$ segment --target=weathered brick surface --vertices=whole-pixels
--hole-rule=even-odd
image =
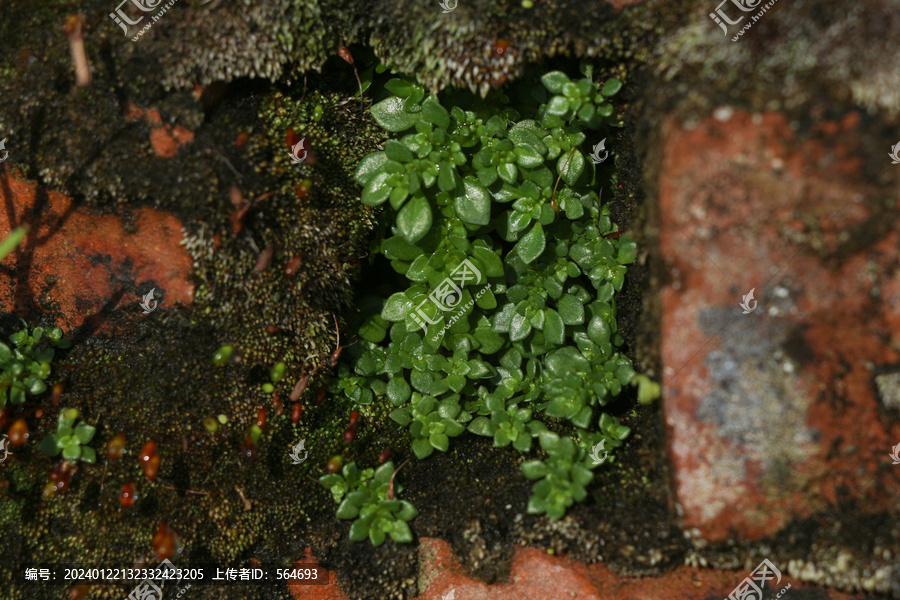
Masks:
[[[194,286],[189,277],[192,262],[184,247],[179,245],[182,238],[181,222],[171,214],[147,208],[135,209],[127,229],[125,220],[119,216],[93,214],[86,209],[76,209],[69,198],[57,192],[46,192],[7,173],[0,176],[0,236],[23,223],[30,224],[30,232],[17,251],[5,258],[0,271],[0,311],[19,312],[30,305],[57,306],[62,314],[59,325],[68,331],[83,324],[85,320],[102,311],[121,306],[133,307],[137,316],[144,316],[139,306],[142,295],[156,287],[154,295],[159,307],[192,302]]]
[[[750,574],[714,569],[703,569],[681,566],[659,577],[626,577],[613,572],[603,563],[588,565],[566,558],[553,556],[538,548],[517,548],[508,581],[490,585],[467,577],[447,542],[436,538],[424,538],[420,540],[419,599],[424,600],[500,600],[700,600],[726,597],[742,579]],[[781,581],[773,588],[776,592],[790,584],[790,591],[802,590],[808,600],[848,600],[854,596],[828,590],[807,586],[783,575]]]
[[[306,585],[297,580],[289,582],[288,587],[289,592],[292,596],[293,600],[347,600],[347,596],[342,592],[339,582],[335,573],[319,565],[317,568],[325,573],[324,576],[328,578],[328,585]],[[307,548],[305,552],[305,558],[297,564],[306,566],[310,563],[317,563],[317,558],[312,553],[311,549]]]
[[[900,226],[891,216],[897,208],[896,189],[888,199],[869,179],[860,156],[864,154],[858,116],[853,112],[836,121],[819,120],[800,135],[780,112],[757,115],[724,109],[690,128],[671,119],[665,124],[659,181],[660,249],[666,270],[661,302],[664,412],[684,527],[710,541],[773,537],[786,523],[851,497],[867,512],[890,510],[900,489],[900,473],[891,467],[888,451],[900,438],[898,418],[879,405],[874,382],[875,370],[898,363],[897,343],[900,321],[900,280],[896,274]],[[738,304],[752,288],[757,307],[747,315]]]

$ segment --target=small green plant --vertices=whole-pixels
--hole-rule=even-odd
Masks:
[[[353,519],[349,536],[352,541],[362,541],[368,537],[373,546],[379,546],[388,535],[396,542],[412,542],[412,533],[407,523],[418,515],[417,509],[409,502],[396,499],[395,494],[402,491],[402,487],[393,481],[395,470],[392,461],[387,461],[376,470],[370,468],[360,471],[354,461],[344,465],[341,475],[333,474],[323,476],[318,480],[332,491],[335,502],[339,503],[337,517],[343,519]]]
[[[637,374],[630,384],[638,387],[638,402],[642,404],[650,404],[661,396],[661,388],[659,383],[653,381],[648,376],[641,374]]]
[[[440,401],[431,396],[424,395],[419,392],[413,392],[411,404],[398,408],[391,412],[390,417],[402,425],[409,425],[410,432],[413,438],[412,445],[413,450],[417,457],[421,459],[430,455],[434,449],[445,451],[449,448],[449,438],[460,435],[466,428],[457,420],[461,415],[461,408],[458,403],[459,399],[458,395],[452,395]],[[466,414],[467,419],[471,417]]]
[[[62,337],[62,330],[57,327],[48,330],[37,326],[29,334],[29,326],[23,320],[24,328],[10,337],[13,347],[0,342],[0,366],[3,370],[0,380],[0,409],[8,403],[19,404],[25,402],[27,396],[38,396],[48,389],[44,381],[49,375],[56,348],[64,349],[70,347],[71,343]]]
[[[342,367],[332,388],[359,404],[386,402],[394,407],[389,416],[409,430],[414,453],[420,459],[449,448],[449,440],[466,430],[492,439],[495,447],[511,446],[523,454],[533,452],[538,437],[543,458],[526,461],[525,475],[538,480],[528,509],[559,520],[573,502],[583,500],[594,469],[631,431],[602,409],[636,376],[630,359],[618,349],[625,342],[617,332],[615,293],[622,288],[627,265],[636,259],[636,243],[617,231],[597,189],[616,186],[613,161],[597,168],[582,149],[591,133],[596,141],[621,124],[611,99],[623,85],[616,79],[594,82],[590,68],[584,68],[585,77],[574,81],[560,71],[545,74],[537,85],[522,84],[516,105],[499,93],[485,102],[449,92],[442,101],[411,80],[393,79],[384,86],[393,94],[370,109],[378,124],[397,135],[361,161],[355,174],[364,204],[387,207],[380,216],[384,234],[374,246],[408,282],[407,287],[380,301],[381,314],[371,314],[360,328],[355,364]]]
[[[63,458],[73,463],[79,460],[92,464],[96,462],[96,451],[87,445],[93,439],[96,428],[80,420],[80,412],[74,408],[68,408],[61,411],[58,418],[58,428],[56,433],[44,438],[37,449],[52,457],[62,453]]]
[[[587,495],[586,487],[593,478],[592,467],[585,459],[585,450],[568,438],[561,438],[550,431],[539,434],[541,446],[548,456],[545,460],[531,460],[522,464],[521,469],[528,479],[541,479],[534,487],[532,496],[529,500],[528,509],[529,513],[545,513],[552,519],[560,519],[565,513],[567,508],[577,501],[582,501]]]

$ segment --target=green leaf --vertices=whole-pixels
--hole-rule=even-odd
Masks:
[[[385,202],[391,194],[392,188],[387,182],[391,174],[383,171],[377,171],[367,182],[361,195],[361,203],[371,206],[377,206]]]
[[[96,428],[81,421],[75,428],[74,434],[83,445],[89,443],[95,434]]]
[[[541,82],[547,90],[554,94],[561,94],[563,90],[563,86],[571,81],[567,75],[559,71],[553,71],[543,75],[541,78]]]
[[[578,179],[584,171],[585,163],[583,155],[576,149],[570,156],[565,156],[561,155],[557,164],[557,169],[565,183],[570,186],[574,186]]]
[[[418,510],[410,502],[406,501],[400,501],[400,510],[395,513],[398,518],[405,522],[409,521],[418,516]]]
[[[12,359],[12,352],[9,346],[1,342],[0,343],[0,364],[4,364]]]
[[[368,182],[381,168],[388,160],[387,154],[379,151],[368,154],[360,161],[354,174],[354,178],[361,186],[365,186]]]
[[[387,331],[389,326],[386,320],[379,314],[373,314],[368,317],[360,327],[359,332],[360,337],[373,343],[379,343],[385,339],[387,335]]]
[[[472,246],[471,255],[479,261],[483,268],[483,275],[486,277],[499,277],[503,276],[504,272],[502,261],[500,257],[491,249],[481,246]]]
[[[455,200],[455,205],[456,213],[463,222],[481,226],[486,225],[490,222],[491,204],[491,200],[485,188],[480,185],[474,178],[467,177],[463,180],[464,196],[457,196]]]
[[[408,401],[411,395],[411,388],[405,379],[401,377],[393,377],[388,381],[387,388],[387,395],[390,402],[394,405],[398,405]]]
[[[513,317],[516,313],[514,304],[510,303],[505,305],[500,311],[494,314],[492,321],[492,328],[494,332],[501,333],[505,333],[509,331]]]
[[[590,407],[586,406],[569,419],[576,426],[585,429],[589,427],[592,415],[592,411]]]
[[[562,96],[553,96],[550,100],[546,107],[547,114],[561,117],[567,114],[570,107],[568,99]]]
[[[537,479],[546,476],[548,472],[547,466],[543,461],[537,460],[531,460],[529,461],[523,462],[520,468],[525,476],[529,479]]]
[[[349,539],[352,541],[361,541],[368,536],[369,528],[369,523],[361,519],[356,519],[351,525]]]
[[[28,393],[32,395],[37,395],[43,393],[47,388],[46,384],[39,377],[31,376],[27,378],[26,377],[25,381],[27,388]]]
[[[393,522],[389,534],[394,542],[403,543],[407,543],[411,542],[413,538],[412,533],[408,525],[403,520]]]
[[[82,448],[77,442],[64,445],[62,449],[62,456],[67,460],[74,462],[78,460],[82,453]]]
[[[372,478],[372,486],[375,487],[388,483],[395,470],[392,460],[381,465],[375,471]]]
[[[513,442],[513,447],[518,451],[523,454],[529,452],[531,448],[532,444],[532,439],[530,435],[520,434]]]
[[[397,226],[400,233],[408,243],[414,243],[422,238],[428,232],[432,225],[432,214],[430,206],[427,200],[424,196],[416,196],[405,205],[400,211],[397,216]]]
[[[584,103],[579,109],[577,113],[577,117],[581,120],[587,122],[591,122],[594,118],[596,114],[596,109],[594,105],[590,103]]]
[[[434,447],[427,438],[419,438],[412,441],[412,447],[417,458],[422,459],[426,458],[432,454]]]
[[[545,248],[545,234],[541,225],[538,223],[516,243],[514,250],[527,265],[532,262],[542,254]]]
[[[402,426],[407,426],[410,422],[411,419],[408,407],[401,407],[390,412],[389,414],[390,418],[397,422]]]
[[[488,437],[493,437],[495,428],[489,419],[483,416],[479,416],[469,423],[468,428],[469,431],[477,435]]]
[[[16,249],[19,244],[21,243],[28,232],[28,226],[20,226],[9,233],[0,243],[0,261]]]
[[[477,169],[477,174],[479,181],[483,186],[487,187],[493,184],[497,180],[498,176],[497,170],[493,167],[490,166]]]
[[[387,321],[395,322],[404,320],[406,316],[413,307],[412,301],[401,291],[390,296],[383,307],[381,316]]]
[[[400,236],[392,236],[382,242],[382,249],[386,257],[390,259],[397,259],[407,261],[413,260],[423,254],[422,249],[408,242]]]
[[[544,312],[545,316],[545,322],[543,332],[548,342],[558,345],[564,344],[565,331],[565,327],[563,319],[557,311],[551,308],[547,308]]]
[[[587,334],[594,343],[601,345],[608,343],[611,335],[611,329],[609,323],[601,317],[598,316],[591,319],[588,325]]]
[[[476,329],[474,333],[474,337],[480,345],[480,352],[485,355],[493,354],[501,348],[505,342],[504,337],[497,334],[491,329],[483,328],[481,329]]]
[[[637,251],[636,243],[631,238],[623,237],[619,241],[619,249],[616,261],[620,264],[629,264],[633,263],[636,257]]]
[[[40,443],[37,448],[39,451],[52,457],[58,455],[61,449],[57,441],[56,436],[52,435],[44,438]]]
[[[384,542],[386,535],[384,531],[373,526],[369,530],[369,537],[370,541],[374,547],[378,547]]]
[[[606,81],[603,86],[600,92],[603,96],[609,97],[615,95],[622,88],[622,84],[617,78],[613,78]]]
[[[530,514],[536,514],[545,513],[547,506],[547,499],[544,497],[540,497],[536,495],[532,495],[529,499],[527,507],[527,512]]]
[[[430,436],[429,439],[430,444],[435,448],[443,452],[447,451],[449,447],[449,440],[447,435],[443,433],[435,433]]]
[[[10,391],[10,402],[14,404],[20,404],[25,402],[26,398],[26,394],[24,389],[17,386],[13,386]]]
[[[518,124],[509,131],[507,135],[509,140],[517,144],[523,144],[532,148],[543,156],[547,153],[548,149],[542,140],[542,136],[546,135],[546,131],[538,127],[536,123],[532,121],[524,121]]]
[[[359,506],[349,499],[345,499],[340,505],[336,513],[336,517],[340,519],[355,519],[359,514]]]
[[[532,332],[532,326],[528,319],[523,315],[515,314],[512,319],[510,329],[510,340],[514,342],[520,341],[526,338]]]
[[[431,97],[426,100],[422,105],[421,118],[445,130],[449,129],[450,123],[450,116],[447,110],[442,106],[438,102],[435,98]]]
[[[391,160],[401,163],[405,163],[413,161],[415,157],[414,155],[407,146],[400,142],[395,140],[388,140],[385,144],[385,155]]]
[[[377,123],[386,130],[396,133],[402,132],[414,126],[419,117],[419,113],[411,113],[404,110],[404,100],[397,97],[390,97],[372,106],[370,110]]]
[[[507,124],[506,119],[498,115],[492,115],[485,124],[485,133],[489,136],[493,137],[506,130]]]
[[[541,154],[537,150],[530,146],[523,144],[517,144],[514,151],[517,157],[517,162],[519,166],[526,168],[531,168],[536,167],[542,164],[544,160]]]
[[[512,185],[517,180],[517,166],[513,163],[505,163],[497,166],[497,173],[502,180],[508,184]]]
[[[404,98],[410,96],[416,91],[422,89],[421,86],[411,81],[399,78],[393,78],[385,83],[385,88],[396,96],[399,96]]]
[[[448,161],[441,161],[438,179],[438,186],[441,191],[450,192],[455,190],[457,181],[456,170]]]
[[[86,446],[81,448],[81,455],[80,459],[85,462],[93,465],[96,461],[96,453],[94,449]]]
[[[570,294],[566,294],[558,301],[558,310],[563,322],[567,325],[579,325],[583,323],[585,317],[583,304],[574,296]]]

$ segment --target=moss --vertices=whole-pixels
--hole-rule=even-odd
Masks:
[[[101,456],[96,465],[80,464],[69,489],[43,499],[40,490],[56,460],[40,454],[32,443],[18,449],[5,469],[8,482],[0,511],[0,553],[17,558],[0,566],[0,578],[13,582],[14,561],[77,562],[126,566],[146,556],[153,564],[151,539],[163,520],[180,536],[188,561],[231,561],[257,558],[288,563],[301,557],[298,550],[321,535],[307,525],[310,520],[334,519],[330,494],[306,475],[319,474],[330,455],[347,451],[341,435],[349,408],[330,398],[319,407],[310,402],[298,426],[290,424],[290,412],[275,418],[271,396],[260,391],[258,372],[246,364],[231,364],[217,369],[209,359],[219,345],[218,335],[208,327],[192,325],[176,314],[168,314],[163,325],[142,324],[133,334],[142,341],[135,345],[96,337],[73,348],[65,361],[73,368],[64,370],[65,404],[78,408],[84,418],[97,423],[96,445]],[[262,406],[270,412],[254,460],[248,460],[240,450],[246,433]],[[144,442],[155,440],[162,462],[155,482],[146,480],[137,456]],[[396,431],[377,431],[366,423],[360,431],[361,447],[387,447]],[[118,432],[125,432],[128,441],[122,458],[106,461],[103,447]],[[305,436],[310,455],[302,467],[290,465],[289,447]],[[119,492],[126,482],[134,482],[139,500],[131,508],[119,505]],[[53,430],[56,407],[47,400],[43,417],[34,430]],[[214,435],[203,426],[204,417],[223,413],[229,421]],[[268,597],[247,594],[246,589],[216,590],[216,598]],[[127,590],[103,586],[102,598],[122,597]],[[30,591],[14,588],[4,592],[4,598],[27,598]],[[237,488],[252,502],[248,511]],[[171,363],[173,354],[179,356],[176,366]],[[364,460],[375,461],[370,452]]]
[[[275,144],[267,166],[273,176],[272,196],[258,200],[249,195],[244,197],[254,205],[243,218],[239,235],[224,216],[235,206],[220,207],[219,220],[188,225],[186,244],[193,257],[200,282],[194,300],[197,313],[220,332],[246,363],[270,367],[283,360],[287,365],[285,381],[292,383],[327,362],[338,341],[332,314],[349,306],[351,295],[350,280],[364,254],[364,238],[373,225],[371,209],[359,205],[351,173],[357,161],[375,145],[374,126],[362,120],[354,102],[347,103],[340,95],[310,92],[302,102],[280,93],[266,98],[260,108],[261,131],[251,135],[266,140],[286,140],[288,129],[305,138],[311,157],[303,165],[291,166],[288,143]],[[272,256],[260,273],[260,254],[270,247]],[[294,274],[286,274],[286,268],[295,258],[301,261]],[[316,107],[323,107],[319,120],[312,119]],[[250,152],[262,152],[251,143]],[[289,387],[280,394],[286,398]]]

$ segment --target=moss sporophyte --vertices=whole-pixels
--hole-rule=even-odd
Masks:
[[[449,448],[450,439],[468,431],[533,456],[522,465],[524,476],[537,480],[527,510],[559,519],[573,502],[583,500],[597,462],[590,459],[589,448],[618,448],[631,431],[601,409],[636,377],[630,360],[618,349],[624,340],[617,334],[615,292],[622,288],[626,267],[636,259],[636,244],[616,229],[596,190],[615,182],[610,162],[599,171],[581,149],[590,131],[597,139],[621,124],[610,100],[622,87],[619,81],[594,82],[588,67],[583,79],[573,80],[560,71],[550,72],[519,94],[516,107],[502,94],[481,101],[455,92],[442,101],[409,79],[392,79],[384,86],[392,94],[370,108],[377,123],[396,136],[360,162],[354,177],[362,187],[361,202],[382,207],[380,236],[373,246],[408,283],[388,297],[362,303],[377,306],[362,323],[352,366],[341,364],[332,392],[344,394],[357,404],[387,403],[391,418],[408,429],[413,453],[420,459]],[[387,506],[379,490],[386,485],[390,462],[373,473],[348,464],[343,476],[327,475],[320,480],[334,491],[341,518],[357,518],[350,537],[380,543],[386,533],[399,542],[407,538],[406,522],[415,511],[394,501]]]

